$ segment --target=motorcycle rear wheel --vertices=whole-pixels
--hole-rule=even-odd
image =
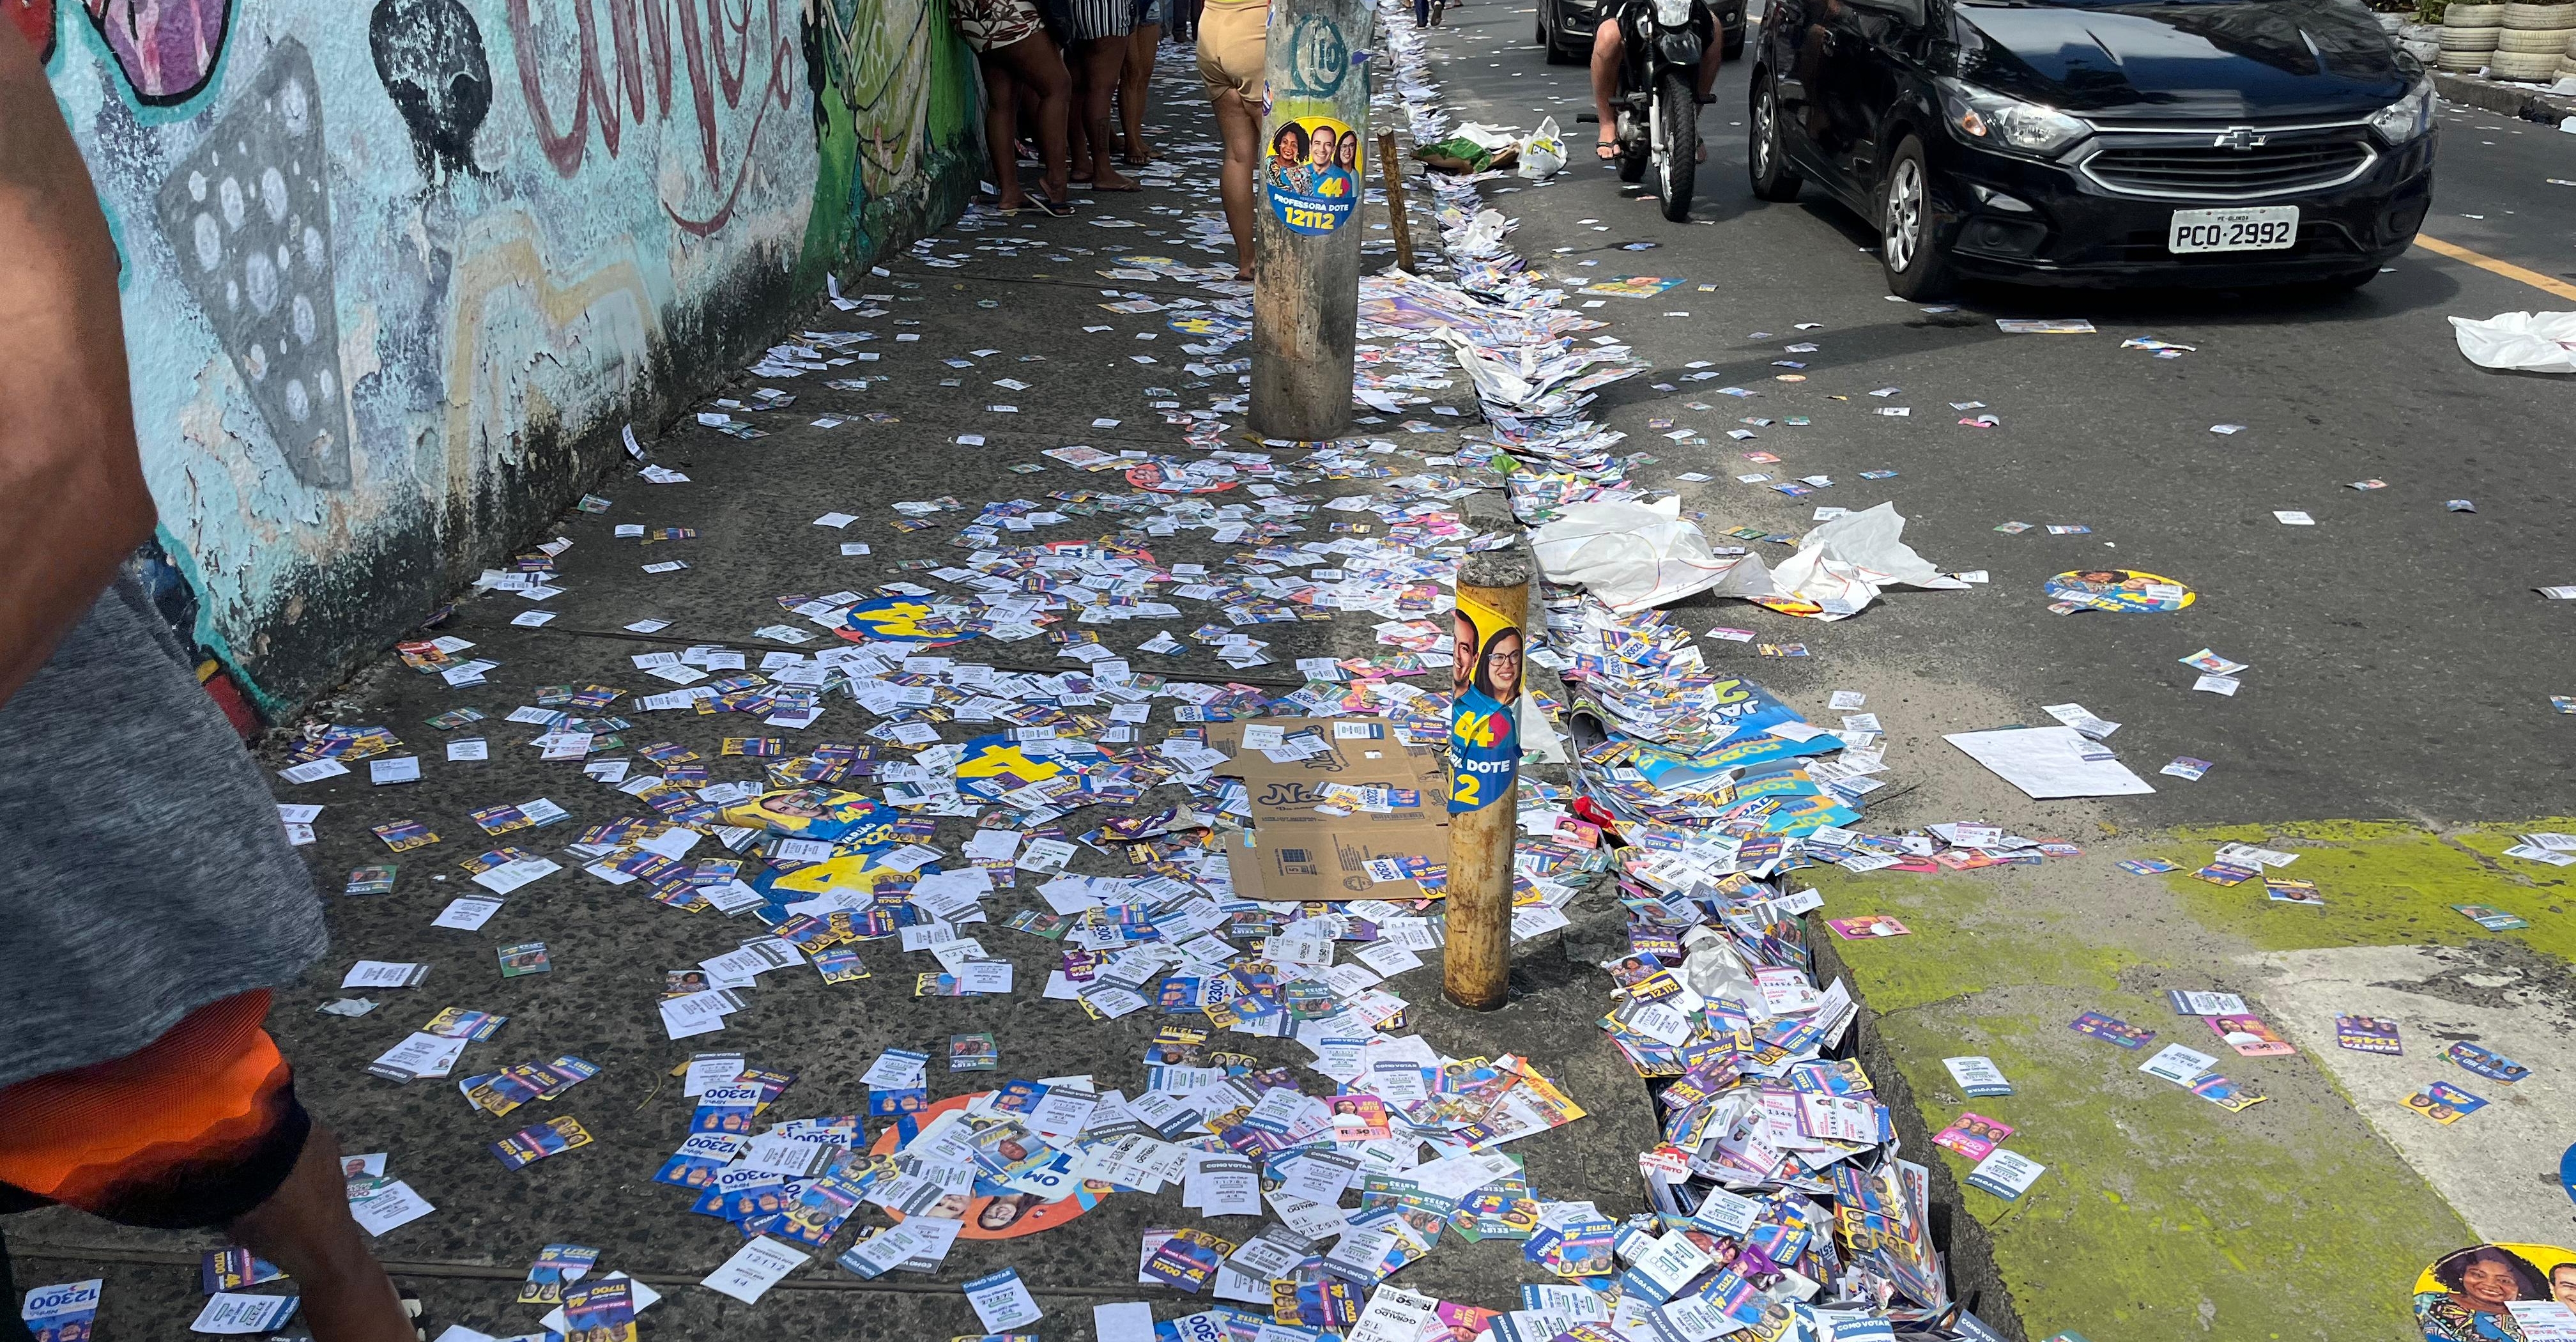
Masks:
[[[1657,189],[1665,219],[1678,222],[1688,218],[1693,195],[1699,145],[1696,124],[1698,107],[1692,82],[1683,71],[1668,71],[1660,78],[1651,107],[1661,142]]]

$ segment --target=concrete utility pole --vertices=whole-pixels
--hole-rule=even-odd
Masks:
[[[1443,993],[1453,1003],[1480,1011],[1506,1005],[1517,818],[1518,708],[1524,685],[1525,624],[1531,565],[1522,550],[1471,553],[1461,564],[1455,586],[1453,695],[1449,755],[1451,778]]]
[[[1255,433],[1268,438],[1315,440],[1343,435],[1352,425],[1353,356],[1365,181],[1373,6],[1368,0],[1272,0],[1267,30],[1266,69],[1270,106],[1266,109],[1256,194],[1256,258],[1250,423]]]

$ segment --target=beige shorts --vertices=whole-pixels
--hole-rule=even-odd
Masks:
[[[1268,5],[1265,0],[1244,0],[1238,3],[1222,3],[1212,0],[1202,10],[1196,42],[1199,72],[1211,96],[1230,89],[1258,110],[1265,78]]]

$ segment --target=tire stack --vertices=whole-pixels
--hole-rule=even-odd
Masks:
[[[2557,76],[2571,41],[2576,39],[2576,4],[2509,3],[2502,6],[2497,45],[2488,63],[2491,76],[2499,79],[2547,82]]]
[[[2498,45],[2503,12],[2507,6],[2500,4],[2466,4],[2452,3],[2446,9],[2437,42],[2437,68],[2446,72],[2474,74],[2487,67]]]
[[[2558,79],[2576,78],[2576,36],[2571,36],[2561,57],[2555,73]]]

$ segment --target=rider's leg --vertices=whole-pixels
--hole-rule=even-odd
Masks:
[[[1622,39],[1618,19],[1605,18],[1595,33],[1590,62],[1590,78],[1598,121],[1597,156],[1606,160],[1612,156],[1610,149],[1616,142],[1616,119],[1611,100],[1615,97]]]

